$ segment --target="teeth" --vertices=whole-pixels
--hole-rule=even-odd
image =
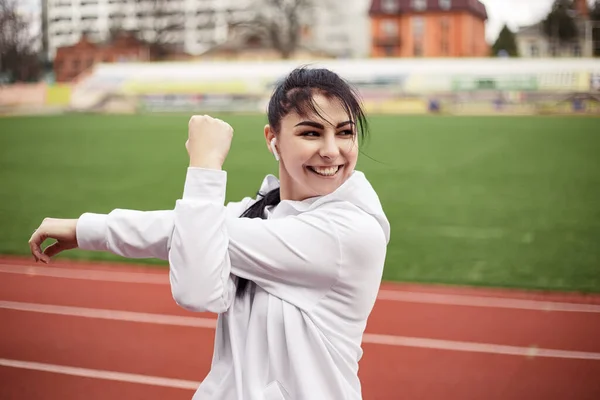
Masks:
[[[321,175],[326,176],[333,176],[338,171],[339,167],[340,166],[335,166],[333,167],[311,167],[313,171]]]

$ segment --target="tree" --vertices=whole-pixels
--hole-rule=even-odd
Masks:
[[[153,60],[162,60],[168,57],[174,50],[175,35],[184,29],[185,21],[185,11],[181,9],[169,9],[169,0],[137,0],[137,14],[142,22],[138,28],[139,34],[139,39],[148,44],[150,48],[150,58]]]
[[[549,13],[543,21],[542,24],[544,34],[549,38],[551,42],[561,45],[572,41],[578,37],[578,31],[574,16],[574,6],[572,0],[555,0]]]
[[[0,0],[0,75],[2,79],[9,82],[24,81],[34,81],[38,79],[41,73],[41,63],[35,45],[36,39],[32,33],[30,27],[30,22],[17,11],[16,4],[16,0]]]
[[[505,53],[512,57],[518,57],[518,52],[515,35],[508,27],[507,25],[504,25],[498,36],[497,40],[495,42],[492,47],[492,55],[497,56],[505,52]]]
[[[593,51],[593,55],[597,57],[600,56],[600,0],[595,0],[594,4],[590,11],[590,19],[592,22],[592,31]]]
[[[41,46],[41,54],[43,62],[46,68],[50,67],[49,52],[49,45],[48,22],[48,0],[41,0]]]
[[[245,27],[259,35],[265,36],[269,41],[275,50],[280,54],[283,59],[289,59],[294,53],[299,48],[302,36],[303,22],[308,19],[317,4],[324,5],[316,0],[255,0],[251,6],[248,19],[239,21],[232,21],[231,25]]]
[[[593,5],[590,10],[590,19],[594,21],[600,21],[600,0],[595,0]]]

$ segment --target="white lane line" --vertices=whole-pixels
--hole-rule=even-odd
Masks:
[[[4,301],[0,301],[0,308],[23,311],[60,315],[113,320],[144,323],[205,328],[216,328],[216,319],[158,314],[102,309],[98,309],[77,307],[30,303]]]
[[[600,353],[549,349],[533,347],[526,347],[502,345],[484,343],[466,342],[422,338],[397,336],[373,334],[364,334],[362,342],[367,343],[394,346],[412,347],[455,351],[472,352],[494,354],[531,357],[566,358],[564,359],[600,360]]]
[[[377,300],[430,304],[466,306],[490,308],[500,308],[526,310],[541,311],[600,313],[600,305],[516,299],[467,295],[454,295],[388,290],[380,290]],[[149,284],[169,284],[168,273],[127,272],[61,268],[32,266],[18,266],[6,264],[0,264],[0,273],[8,273],[32,276],[38,276],[110,282],[119,282]]]
[[[595,313],[600,313],[600,305],[557,302],[517,299],[463,295],[455,295],[409,292],[399,291],[381,290],[378,295],[378,300],[386,300],[402,302],[449,305],[495,308],[502,308],[526,310]]]
[[[123,272],[117,271],[106,271],[86,269],[77,269],[45,267],[23,265],[23,266],[4,264],[0,264],[0,273],[6,273],[19,274],[31,276],[38,276],[62,278],[73,279],[97,281],[134,283],[149,284],[169,284],[169,279],[166,273]]]
[[[68,375],[91,378],[141,384],[183,389],[196,390],[201,382],[144,375],[92,369],[73,367],[43,363],[25,361],[0,358],[0,366],[40,371]]]
[[[511,346],[483,343],[454,341],[412,337],[385,335],[367,333],[363,337],[363,343],[393,346],[400,346],[454,351],[486,353],[533,357],[537,356],[542,357],[593,360],[600,360],[600,353],[576,351],[570,351],[527,347]],[[207,318],[175,316],[157,314],[153,314],[97,309],[14,302],[0,301],[0,308],[23,311],[92,318],[181,326],[188,326],[213,329],[216,327],[216,320]]]

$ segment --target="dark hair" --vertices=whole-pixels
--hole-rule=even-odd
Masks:
[[[314,101],[314,94],[321,94],[330,99],[338,99],[355,124],[360,141],[364,141],[368,133],[368,124],[357,93],[346,81],[333,72],[327,69],[313,69],[305,67],[301,67],[294,70],[281,81],[276,87],[268,105],[268,121],[271,128],[275,133],[279,133],[282,119],[291,112],[295,112],[303,117],[313,113],[325,119],[320,113]],[[265,207],[277,205],[280,201],[280,188],[264,193],[258,192],[259,199],[240,215],[244,218],[265,218]],[[243,296],[248,286],[249,280],[242,278],[238,278],[236,293],[236,297]]]

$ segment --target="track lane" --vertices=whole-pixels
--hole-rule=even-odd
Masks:
[[[499,308],[495,309],[463,306],[409,303],[377,302],[368,322],[367,332],[383,333],[393,335],[464,341],[481,342],[527,347],[531,346],[576,351],[600,352],[600,314],[519,310]]]
[[[577,351],[600,352],[600,313],[585,313],[550,311],[542,311],[432,304],[423,304],[411,302],[377,301],[367,325],[367,333],[486,343]],[[172,299],[169,286],[140,283],[83,280],[12,274],[1,274],[0,287],[0,300],[128,311],[216,319],[216,314],[190,312],[179,307]]]
[[[365,399],[459,399],[555,399],[576,398],[585,400],[599,398],[600,361],[513,356],[370,344],[366,343],[359,374],[363,383]],[[10,330],[0,330],[0,358],[46,362],[59,365],[86,367],[199,381],[209,370],[214,330],[51,315],[0,309],[0,322]],[[512,345],[545,347],[587,351],[596,351],[598,333],[596,314],[536,311],[378,300],[367,329],[370,333],[429,337],[495,343],[493,334]],[[0,300],[23,301],[65,305],[212,318],[183,310],[172,301],[168,285],[92,281],[2,273],[0,277]],[[33,386],[30,398],[37,398],[37,393],[60,393],[56,398],[80,398],[86,387],[92,389],[85,398],[105,398],[111,396],[133,398],[192,398],[189,391],[71,376],[13,368],[0,367],[0,381],[10,383],[0,389],[0,398],[10,398],[23,389],[21,382],[30,382]],[[432,288],[432,292],[462,294],[456,289]],[[553,300],[576,302],[576,297],[554,295]],[[122,271],[119,266],[101,266],[102,271]],[[147,274],[145,269],[131,268],[130,272]],[[53,382],[63,382],[63,389],[52,388]],[[469,288],[465,293],[477,296],[482,293]],[[498,297],[498,292],[491,290],[482,295]],[[65,268],[80,269],[76,263],[67,264]],[[383,284],[384,290],[397,290],[391,285]],[[594,304],[594,297],[584,298],[584,302]],[[149,273],[160,277],[165,271]],[[419,288],[409,287],[414,294]],[[94,264],[86,264],[86,268],[94,268]],[[524,294],[519,298],[531,298]]]
[[[163,325],[55,315],[0,309],[0,320],[6,328],[0,331],[0,358],[53,364],[85,368],[197,381],[201,381],[209,371],[213,352],[214,330],[188,327]]]
[[[367,344],[359,373],[362,381],[366,400],[385,400],[408,399],[431,400],[450,399],[473,400],[530,400],[534,399],[555,400],[575,399],[580,400],[594,400],[600,398],[600,362],[596,361],[533,358],[424,349],[384,347]]]
[[[157,400],[161,399],[178,400],[190,400],[194,392],[193,390],[188,390],[120,382],[103,380],[91,378],[74,377],[69,375],[0,366],[0,399],[11,400],[35,399],[78,400],[84,399],[91,400],[122,399],[133,400]]]
[[[187,316],[191,316],[216,319],[216,315],[211,313],[196,313],[185,310],[176,304],[172,297],[169,285],[162,285],[138,283],[82,280],[30,275],[0,274],[0,299],[4,300],[24,302],[107,309]]]

